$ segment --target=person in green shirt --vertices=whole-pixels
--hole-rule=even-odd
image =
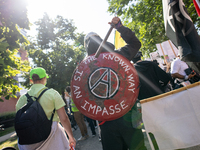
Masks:
[[[84,119],[84,115],[79,111],[75,105],[76,104],[72,101],[74,100],[72,99],[70,94],[71,90],[70,86],[67,86],[66,88],[65,95],[71,99],[71,109],[74,114],[74,117],[77,124],[81,132],[81,134],[82,136],[77,140],[80,141],[87,139],[89,137],[86,124],[85,123]]]
[[[76,146],[76,140],[74,139],[69,119],[66,113],[64,108],[65,104],[62,98],[59,93],[55,90],[51,88],[46,91],[39,100],[39,102],[41,105],[48,119],[50,120],[52,113],[54,109],[56,110],[53,118],[52,129],[50,134],[48,138],[44,141],[38,143],[27,145],[22,145],[18,144],[19,149],[28,150],[33,150],[38,148],[51,150],[58,149],[67,149],[69,150],[70,146]],[[30,71],[30,80],[33,84],[29,90],[28,89],[28,94],[31,96],[38,97],[41,92],[46,88],[47,78],[49,78],[47,74],[46,75],[46,70],[40,67],[36,67]],[[24,106],[27,102],[27,97],[24,95],[22,95],[17,102],[16,107],[16,111],[17,111]],[[64,131],[66,131],[68,138],[67,137]],[[61,122],[61,123],[63,127],[58,123]],[[65,141],[67,142],[62,142]]]

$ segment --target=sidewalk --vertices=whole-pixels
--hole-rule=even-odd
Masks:
[[[95,137],[92,137],[92,134],[90,128],[89,128],[87,123],[86,123],[89,136],[89,138],[85,140],[81,141],[78,141],[78,140],[81,136],[81,134],[79,128],[76,130],[72,129],[73,133],[74,136],[77,142],[76,149],[77,150],[102,150],[102,145],[100,141],[99,140],[98,129],[95,129],[97,134],[96,135]],[[16,133],[14,132],[11,133],[4,136],[0,137],[0,142],[2,142],[12,137],[16,136]],[[147,138],[145,130],[143,130],[143,132],[145,136],[145,144],[147,148],[147,150],[151,150],[151,148]]]
[[[76,130],[73,129],[73,134],[77,142],[76,145],[76,150],[102,150],[102,145],[100,141],[99,142],[99,138],[98,129],[95,129],[96,133],[96,136],[94,137],[92,137],[92,133],[90,127],[89,128],[87,123],[86,122],[89,138],[87,139],[82,141],[78,141],[78,140],[81,136],[81,133],[79,128]]]
[[[81,134],[79,128],[76,130],[72,129],[73,133],[74,136],[77,142],[76,149],[77,150],[102,150],[102,146],[100,141],[99,140],[98,129],[95,129],[97,134],[96,135],[95,137],[92,137],[92,135],[91,131],[89,127],[87,127],[88,132],[89,136],[89,138],[83,141],[78,141],[78,140],[81,136]],[[2,142],[6,140],[15,136],[16,136],[16,132],[11,132],[13,133],[10,133],[1,137],[0,138],[0,142]]]
[[[15,136],[17,135],[15,134],[17,133],[13,132],[11,133],[10,133],[1,137],[0,138],[0,142],[2,142],[6,140]]]
[[[95,137],[92,137],[92,135],[91,131],[89,127],[87,127],[89,136],[90,136],[89,138],[83,141],[77,141],[77,143],[76,150],[102,150],[102,145],[100,141],[99,142],[98,133],[98,129],[95,129],[97,134]],[[147,150],[152,150],[149,143],[148,138],[147,138],[145,130],[143,130],[144,135],[145,139],[145,144],[147,148]],[[73,131],[74,136],[76,140],[81,136],[80,131],[78,128],[77,130]]]

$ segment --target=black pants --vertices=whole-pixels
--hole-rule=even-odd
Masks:
[[[102,125],[100,125],[101,131],[101,137],[103,149],[104,150],[143,150],[147,150],[144,143],[144,136],[141,129],[134,129],[131,122],[124,119],[126,118],[122,117],[121,118],[111,121],[107,121]]]
[[[86,118],[87,122],[88,122],[93,135],[96,135],[95,127],[94,122],[94,120],[87,117]]]

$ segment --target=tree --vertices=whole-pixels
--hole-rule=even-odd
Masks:
[[[116,13],[116,11],[119,16],[121,16],[123,21],[125,25],[132,29],[136,34],[139,39],[142,43],[142,46],[140,50],[142,51],[144,55],[148,56],[150,52],[152,52],[156,50],[156,44],[168,40],[165,33],[164,22],[163,15],[162,0],[133,0],[135,1],[129,0],[108,0],[109,6],[108,11],[112,13]],[[200,19],[199,19],[194,6],[192,0],[183,0],[190,16],[196,26],[197,30],[199,30],[200,28]]]
[[[39,67],[43,67],[48,72],[49,78],[47,81],[47,87],[55,89],[62,94],[67,85],[70,85],[72,73],[77,65],[77,63],[81,61],[85,55],[84,52],[83,40],[84,40],[84,33],[76,33],[76,28],[73,24],[73,22],[63,18],[62,16],[58,16],[53,20],[49,18],[48,14],[45,13],[42,19],[40,19],[36,22],[38,34],[37,35],[36,41],[32,41],[28,49],[29,55],[32,59],[35,66]],[[26,86],[30,85],[27,80]]]
[[[20,73],[27,72],[30,68],[27,62],[21,60],[20,58],[16,57],[16,55],[18,51],[16,50],[20,47],[20,43],[28,44],[28,42],[26,38],[22,35],[21,35],[19,30],[20,28],[29,29],[29,21],[27,17],[27,11],[26,6],[27,4],[22,0],[0,0],[0,52],[0,101],[4,101],[1,98],[2,97],[6,97],[4,98],[9,99],[11,97],[16,97],[16,92],[20,91],[19,86],[15,85],[17,82],[13,77]]]

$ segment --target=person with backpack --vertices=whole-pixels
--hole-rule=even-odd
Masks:
[[[72,147],[76,147],[76,141],[73,135],[70,122],[68,117],[64,109],[65,103],[60,95],[56,90],[52,89],[47,89],[46,85],[48,76],[46,73],[46,70],[40,67],[36,67],[30,71],[30,80],[33,84],[27,94],[21,96],[17,102],[16,109],[17,113],[15,119],[15,128],[18,138],[18,146],[20,150],[26,150],[45,149],[52,150],[59,149],[68,150]],[[45,125],[43,124],[39,126],[30,124],[32,118],[36,118],[39,120],[40,118],[44,117],[43,112],[46,116],[51,126],[49,135],[41,141],[40,136],[41,138],[43,134],[47,134],[44,132],[49,126],[49,124],[45,122]],[[39,101],[36,112],[38,114],[31,116],[26,116],[29,114],[33,114],[36,109],[30,109],[37,106],[33,106],[37,100],[38,103]],[[42,110],[38,107],[40,106],[44,109]],[[68,137],[68,139],[65,133],[66,130]],[[36,119],[32,121],[38,122]],[[62,126],[58,123],[61,122]],[[39,142],[34,143],[38,140]],[[50,123],[52,119],[52,124]],[[37,123],[39,124],[41,122],[41,121]],[[34,112],[30,113],[29,112]]]

